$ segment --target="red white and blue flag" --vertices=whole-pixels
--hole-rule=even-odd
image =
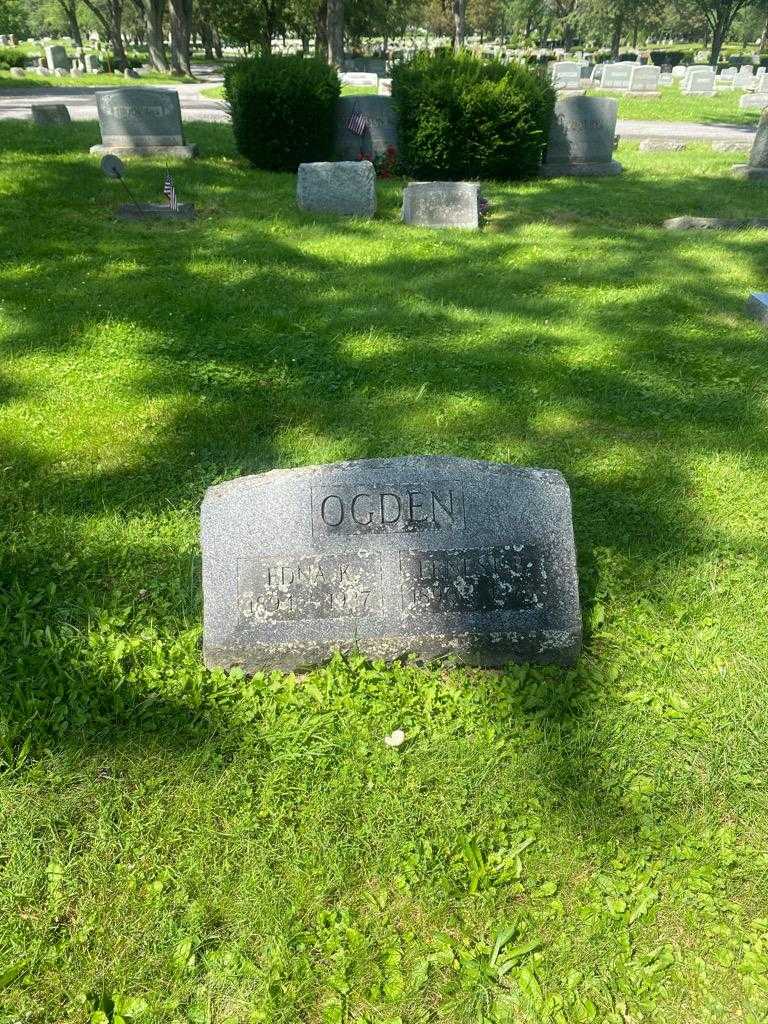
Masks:
[[[174,211],[178,211],[178,201],[174,183],[170,173],[166,171],[163,193],[168,198],[170,209]]]
[[[347,121],[345,126],[347,130],[358,136],[362,136],[365,132],[368,124],[367,120],[360,110],[356,107]]]

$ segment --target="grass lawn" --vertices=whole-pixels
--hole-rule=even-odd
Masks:
[[[31,87],[104,88],[131,87],[135,85],[163,85],[170,86],[181,83],[194,83],[196,79],[188,77],[182,77],[152,73],[143,73],[137,79],[127,79],[120,73],[92,75],[88,74],[77,78],[48,76],[44,77],[39,76],[33,71],[28,70],[24,78],[14,78],[7,72],[0,72],[0,89],[25,89]]]
[[[716,124],[756,125],[760,115],[760,110],[739,110],[739,100],[743,94],[741,91],[721,92],[712,97],[692,96],[683,95],[678,86],[661,87],[661,97],[655,98],[630,97],[620,92],[592,91],[589,95],[610,96],[619,100],[619,117],[623,119],[651,120]]]
[[[0,1021],[30,1024],[332,1022],[435,1024],[764,1022],[768,996],[768,810],[765,785],[768,736],[768,501],[768,337],[742,313],[747,291],[767,285],[766,233],[666,233],[658,225],[673,214],[768,216],[768,189],[728,177],[730,157],[701,146],[673,155],[620,147],[623,177],[487,186],[493,211],[482,234],[407,229],[398,222],[399,182],[380,187],[380,215],[371,223],[307,216],[295,210],[293,176],[253,172],[235,157],[226,125],[189,125],[203,157],[173,168],[178,189],[202,214],[194,225],[117,224],[110,213],[123,196],[86,153],[99,136],[94,122],[41,133],[27,123],[0,123],[0,453],[0,866]],[[304,677],[209,674],[201,666],[198,511],[206,486],[239,474],[330,460],[439,452],[562,470],[571,485],[587,641],[578,669],[483,671],[338,660]],[[165,162],[129,162],[127,178],[138,197],[160,196]],[[398,751],[382,742],[397,727],[409,737]]]

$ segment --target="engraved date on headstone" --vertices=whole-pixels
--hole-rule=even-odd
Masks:
[[[409,551],[400,553],[400,565],[402,592],[402,605],[404,613],[489,612],[507,610],[535,609],[541,607],[547,574],[542,563],[541,553],[532,545],[520,545],[458,550]]]
[[[336,555],[296,558],[291,557],[251,558],[238,558],[238,602],[241,615],[248,621],[257,622],[368,616],[381,613],[381,566],[379,554],[362,552],[356,555]]]

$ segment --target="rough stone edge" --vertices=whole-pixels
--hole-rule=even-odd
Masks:
[[[624,171],[624,167],[616,161],[605,163],[559,164],[543,164],[539,171],[539,176],[545,178],[570,177],[602,177],[618,175]]]
[[[768,219],[759,218],[745,219],[731,219],[683,216],[664,220],[663,227],[667,230],[737,230],[764,229],[768,228]]]
[[[550,486],[562,488],[570,495],[570,487],[561,471],[551,468],[519,466],[508,463],[446,455],[422,455],[412,454],[408,455],[336,461],[331,463],[321,463],[298,467],[275,469],[259,473],[236,477],[208,487],[204,494],[201,511],[205,508],[206,502],[225,495],[227,491],[251,481],[259,480],[269,483],[286,475],[311,475],[319,472],[353,470],[364,464],[374,470],[405,460],[423,463],[425,467],[437,465],[452,466],[460,464],[468,469],[472,467],[489,472],[505,472],[511,475],[523,475],[542,480]]]
[[[731,166],[731,173],[733,177],[744,180],[759,181],[764,181],[768,180],[768,168],[754,167],[748,164],[739,164]]]
[[[343,654],[360,653],[372,660],[382,659],[390,663],[405,658],[412,658],[422,665],[449,658],[463,664],[489,669],[500,668],[510,664],[551,664],[567,667],[574,666],[581,652],[583,641],[583,628],[579,611],[580,625],[567,629],[538,630],[525,634],[511,631],[492,634],[474,631],[449,635],[439,632],[417,634],[410,639],[414,647],[404,646],[403,637],[374,637],[369,642],[354,640],[342,645],[317,643],[305,648],[299,654],[292,644],[270,645],[254,645],[247,659],[219,646],[204,647],[203,659],[206,668],[230,670],[239,667],[247,674],[273,670],[286,671],[308,670],[326,662],[337,652]],[[475,656],[472,652],[473,643],[483,647],[483,652]],[[491,650],[495,645],[498,654]]]
[[[106,144],[99,144],[91,147],[89,151],[91,155],[100,155],[112,154],[121,157],[129,157],[133,156],[140,157],[164,156],[179,159],[190,159],[196,157],[199,153],[197,144],[191,144],[179,146],[154,146],[132,147],[115,146]]]
[[[768,325],[768,299],[760,298],[767,293],[752,292],[746,302],[745,311],[748,316],[764,325]]]

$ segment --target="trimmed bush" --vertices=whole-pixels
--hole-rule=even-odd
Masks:
[[[478,179],[516,180],[535,176],[545,150],[555,102],[555,92],[545,74],[519,65],[504,65],[497,61],[484,61],[468,53],[431,55],[420,52],[408,63],[398,65],[393,72],[393,101],[399,113],[400,157],[404,172],[414,177],[435,180],[455,180]]]
[[[686,52],[679,50],[656,50],[654,49],[650,51],[651,62],[656,66],[661,66],[668,64],[672,66],[683,64],[687,56]]]
[[[340,83],[336,70],[318,60],[294,56],[272,55],[240,61],[225,71],[225,96],[231,108],[233,130],[238,151],[257,168],[273,171],[296,171],[300,163],[333,159],[334,143],[334,112],[340,93]]]
[[[6,70],[12,67],[25,67],[27,58],[25,53],[21,49],[11,48],[0,48],[0,68]]]

